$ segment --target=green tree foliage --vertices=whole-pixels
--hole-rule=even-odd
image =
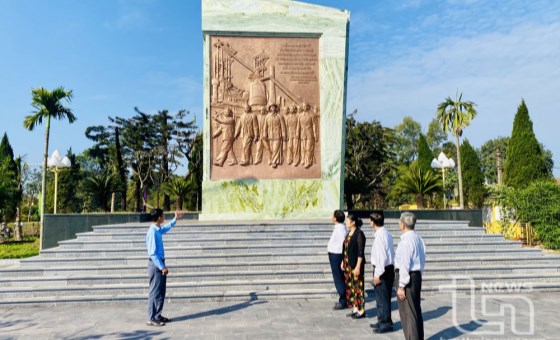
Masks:
[[[456,140],[457,163],[458,169],[459,194],[460,204],[460,209],[464,208],[463,188],[462,173],[461,169],[460,138],[462,135],[464,128],[470,125],[470,121],[478,114],[475,108],[476,104],[470,101],[462,101],[462,93],[456,95],[456,99],[454,100],[448,97],[441,103],[439,104],[436,112],[436,116],[442,127],[445,132],[450,132],[455,136]]]
[[[17,206],[21,198],[18,188],[18,166],[14,157],[14,153],[6,133],[5,133],[0,143],[0,162],[2,166],[0,173],[0,177],[2,177],[1,183],[0,202],[0,216],[3,221],[9,221],[13,219],[15,215]]]
[[[189,163],[196,133],[195,119],[187,120],[189,112],[182,110],[173,115],[166,110],[159,111],[155,114],[144,113],[135,107],[136,114],[130,119],[118,117],[113,118],[109,117],[111,124],[107,126],[91,126],[86,131],[86,136],[96,143],[88,151],[85,156],[94,157],[100,165],[97,176],[101,173],[117,176],[118,189],[120,193],[121,209],[126,209],[127,203],[127,196],[131,195],[134,211],[141,211],[148,201],[160,207],[160,194],[162,186],[169,180],[182,162],[181,159],[186,157]],[[131,169],[134,185],[134,190],[126,191],[129,186],[126,182],[126,169]],[[170,196],[163,191],[163,210],[170,210]],[[155,202],[148,198],[148,194],[155,196]]]
[[[501,161],[502,167],[507,154],[507,145],[509,141],[509,137],[500,137],[493,139],[489,140],[483,144],[477,152],[480,160],[483,173],[487,184],[497,184],[497,175],[498,171],[497,166],[497,160],[498,150],[499,150]]]
[[[550,249],[560,249],[560,187],[551,181],[535,181],[526,188],[520,191],[515,199],[516,207],[515,211],[520,222],[532,224],[534,228],[537,238],[542,242],[544,246]]]
[[[486,195],[486,191],[484,183],[484,175],[481,169],[480,161],[476,152],[466,138],[461,145],[461,154],[463,159],[462,164],[462,170],[464,185],[465,202],[469,205],[469,203],[476,208],[482,208]]]
[[[371,122],[357,122],[353,115],[348,115],[346,123],[346,145],[344,191],[346,206],[349,211],[358,207],[371,208],[374,202],[382,202],[387,193],[388,189],[384,187],[384,178],[389,171],[394,166],[391,162],[391,140],[393,135],[391,130],[382,127],[380,123],[375,121]]]
[[[493,189],[492,196],[498,205],[504,207],[504,215],[517,223],[527,223],[533,226],[537,238],[546,248],[560,250],[560,186],[550,180],[537,180],[530,183],[526,188],[518,189],[510,187],[501,187]],[[509,226],[508,222],[505,226]]]
[[[512,134],[507,147],[507,156],[504,169],[504,184],[516,188],[525,188],[533,181],[549,177],[549,172],[543,158],[543,151],[533,131],[533,124],[529,116],[529,112],[523,99],[519,106],[514,120]]]
[[[114,174],[104,172],[104,173],[93,174],[85,178],[84,185],[84,190],[88,193],[93,197],[94,201],[94,206],[105,212],[109,211],[108,203],[113,192],[117,181],[117,176]]]
[[[163,188],[164,192],[169,195],[175,197],[175,209],[179,210],[183,210],[183,202],[187,195],[193,192],[194,182],[186,180],[184,177],[178,177],[176,176],[171,178],[168,182],[164,183]]]
[[[431,163],[434,158],[434,156],[427,142],[426,137],[422,134],[420,134],[418,140],[418,144],[417,148],[418,152],[418,166],[422,169],[426,171],[431,169]]]
[[[417,147],[419,138],[422,130],[421,125],[412,118],[413,117],[406,116],[401,123],[394,128],[395,133],[394,150],[397,156],[397,163],[409,165],[417,158]]]
[[[418,166],[418,165],[415,161],[409,168],[398,180],[397,184],[404,193],[415,195],[415,199],[418,209],[424,209],[425,205],[425,196],[428,195],[441,192],[442,188],[441,179],[431,169],[425,170]]]
[[[122,145],[121,141],[122,127],[122,122],[116,118],[108,117],[110,124],[106,126],[101,125],[88,127],[85,133],[86,137],[96,143],[89,149],[85,151],[86,155],[96,160],[99,165],[99,172],[108,175],[113,175],[116,179],[114,191],[115,189],[119,194],[117,198],[120,202],[120,211],[126,211],[127,207],[127,167],[125,163],[123,154],[125,150]]]
[[[443,143],[447,140],[447,133],[443,129],[441,125],[438,120],[435,118],[430,121],[426,135],[426,139],[431,150],[435,150],[440,148]]]
[[[186,177],[191,184],[192,182],[192,187],[196,194],[194,195],[189,195],[186,199],[187,208],[191,211],[200,211],[202,208],[202,191],[203,169],[203,137],[201,132],[198,132],[194,137],[189,151],[185,149],[183,152],[188,152],[188,173]]]

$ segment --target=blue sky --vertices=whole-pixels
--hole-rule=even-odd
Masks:
[[[351,14],[347,112],[358,110],[358,120],[376,120],[391,128],[410,115],[426,129],[438,104],[448,96],[454,97],[457,90],[464,93],[464,98],[476,102],[479,114],[464,134],[476,148],[491,138],[510,135],[516,108],[524,98],[529,109],[537,139],[553,152],[556,176],[560,176],[560,140],[556,132],[560,123],[560,115],[556,101],[560,91],[560,1],[554,0],[351,0],[311,0],[306,2],[327,6],[348,9]],[[0,0],[0,133],[7,132],[16,154],[25,155],[27,163],[40,164],[43,147],[44,127],[30,133],[22,127],[23,118],[32,111],[30,89],[39,86],[50,88],[61,86],[74,91],[74,99],[70,105],[78,119],[73,125],[55,120],[51,128],[50,152],[57,148],[63,153],[70,147],[77,153],[92,145],[83,135],[87,126],[108,123],[107,116],[133,116],[135,106],[146,112],[186,109],[198,117],[202,109],[202,38],[199,0],[48,0]]]

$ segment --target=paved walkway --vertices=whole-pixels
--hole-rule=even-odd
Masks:
[[[404,339],[395,299],[393,298],[393,320],[397,330],[393,333],[374,336],[369,326],[375,319],[375,303],[369,299],[366,304],[368,319],[352,320],[344,316],[348,311],[334,311],[330,309],[334,301],[324,300],[296,300],[167,304],[164,309],[166,315],[175,319],[162,328],[145,326],[145,306],[141,304],[126,304],[75,306],[0,308],[0,339],[224,339],[369,339]],[[422,304],[425,323],[426,339],[559,339],[560,323],[557,312],[557,307],[560,300],[560,292],[499,295],[485,295],[487,302],[484,314],[480,293],[474,296],[474,309],[471,314],[471,295],[458,295],[455,302],[451,294],[424,296]]]

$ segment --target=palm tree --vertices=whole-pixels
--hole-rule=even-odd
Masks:
[[[401,175],[397,183],[402,192],[408,194],[414,194],[418,209],[424,209],[424,197],[431,194],[441,192],[443,187],[439,177],[430,169],[427,170],[423,169],[415,162],[409,167],[408,171]]]
[[[94,196],[97,200],[97,202],[102,211],[107,212],[108,210],[107,206],[108,200],[109,195],[114,191],[115,187],[116,177],[114,174],[106,173],[100,173],[86,178],[84,185],[86,191]]]
[[[188,181],[184,178],[180,177],[174,177],[167,182],[163,184],[162,188],[165,193],[169,195],[172,195],[176,197],[176,209],[182,210],[183,202],[184,197],[195,188],[192,181]]]
[[[462,100],[462,92],[459,96],[457,92],[455,101],[448,96],[445,101],[439,104],[436,114],[436,117],[445,132],[450,132],[455,136],[456,140],[457,163],[458,173],[460,208],[464,208],[462,175],[460,151],[460,137],[462,136],[463,130],[466,126],[470,125],[470,121],[478,114],[475,108],[476,104],[474,102]]]
[[[42,242],[44,223],[44,215],[46,199],[46,180],[50,125],[51,118],[55,118],[60,120],[67,119],[71,124],[77,119],[70,109],[62,105],[61,101],[65,100],[70,103],[73,95],[71,91],[65,91],[63,87],[59,87],[51,91],[41,87],[32,90],[32,105],[35,109],[30,116],[26,116],[23,124],[26,129],[33,131],[39,124],[40,126],[45,118],[46,122],[45,145],[44,149],[41,198],[41,212],[40,227],[41,249],[42,247]]]

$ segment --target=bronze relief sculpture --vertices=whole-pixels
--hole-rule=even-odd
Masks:
[[[319,38],[241,37],[211,36],[210,93],[211,127],[212,144],[211,151],[212,162],[211,179],[240,179],[245,178],[276,179],[320,178],[321,172],[319,131],[320,127],[319,99]]]

